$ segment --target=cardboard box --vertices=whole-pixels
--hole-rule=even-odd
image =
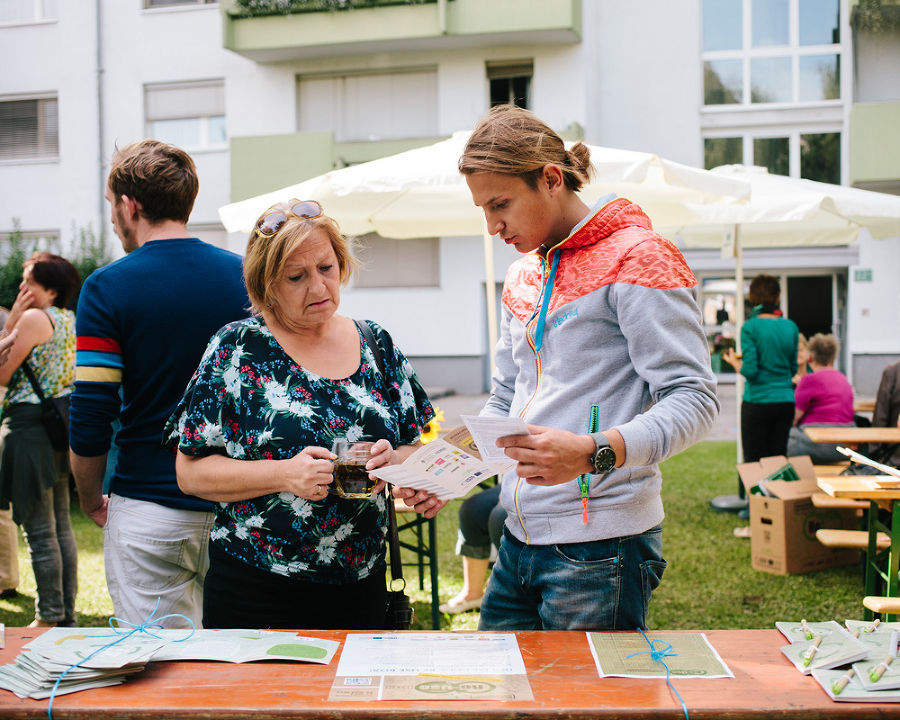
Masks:
[[[816,529],[825,528],[855,530],[859,528],[857,512],[853,510],[822,509],[812,506],[811,495],[818,491],[815,469],[809,456],[786,457],[774,456],[755,462],[737,465],[740,478],[749,495],[752,567],[757,570],[781,575],[809,572],[826,568],[853,564],[859,562],[859,551],[854,549],[830,548],[823,545],[815,538]],[[776,479],[765,480],[773,475],[798,476],[798,480]],[[768,495],[759,494],[762,488]]]

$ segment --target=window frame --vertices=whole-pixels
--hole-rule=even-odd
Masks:
[[[8,20],[0,20],[0,27],[7,27],[21,25],[25,25],[49,23],[54,23],[58,21],[58,3],[65,0],[55,0],[55,6],[54,10],[56,14],[49,14],[46,10],[47,0],[31,0],[33,11],[32,16]]]
[[[824,133],[839,133],[840,184],[848,184],[850,176],[849,149],[849,111],[852,101],[853,58],[850,48],[851,33],[847,0],[839,0],[840,18],[839,30],[841,42],[827,47],[839,48],[840,66],[840,95],[839,99],[777,103],[742,103],[705,105],[706,90],[703,77],[706,60],[734,53],[745,53],[750,32],[749,19],[752,8],[751,0],[741,0],[743,42],[740,51],[704,51],[702,45],[702,27],[700,32],[699,75],[699,106],[701,137],[699,166],[705,167],[705,139],[741,137],[743,164],[750,164],[753,156],[752,144],[754,139],[773,137],[789,137],[789,177],[800,178],[801,158],[800,140],[802,135]],[[822,45],[799,46],[799,0],[789,0],[791,29],[791,51],[799,51],[793,57],[821,54]],[[749,53],[742,69],[742,101],[749,93]],[[799,72],[796,61],[792,59],[792,98],[799,98]],[[780,54],[787,46],[756,48],[758,56]],[[704,13],[701,7],[701,27]]]
[[[0,96],[0,103],[23,102],[33,101],[37,103],[52,101],[56,103],[56,134],[55,151],[43,154],[39,153],[7,157],[0,156],[0,165],[8,165],[53,162],[60,161],[60,135],[59,104],[58,93],[52,93],[38,93],[26,95],[6,96]],[[41,120],[39,112],[36,119]]]
[[[841,42],[832,44],[800,45],[799,0],[789,0],[789,11],[788,44],[753,47],[752,33],[752,5],[755,0],[742,0],[742,46],[738,49],[705,51],[702,46],[703,31],[701,26],[701,105],[704,111],[725,108],[732,110],[739,108],[773,108],[818,105],[841,105],[847,101],[845,77],[851,70],[845,61],[847,57],[846,47],[849,27],[845,0],[839,0],[838,4],[841,14],[839,24]],[[840,97],[832,99],[800,100],[800,57],[834,54],[838,58],[840,76],[839,83]],[[752,85],[751,66],[753,59],[789,58],[791,66],[791,100],[778,102],[751,102]],[[707,61],[717,60],[741,60],[741,102],[733,103],[706,104],[706,84],[702,75]],[[701,6],[700,21],[702,27],[703,11]],[[715,0],[702,0],[702,2],[712,2]]]
[[[224,78],[206,78],[202,79],[180,81],[145,83],[143,87],[143,112],[145,132],[147,137],[157,137],[152,128],[154,122],[161,122],[183,120],[194,120],[199,121],[200,143],[183,146],[179,145],[183,150],[193,153],[216,152],[228,151],[229,145],[229,137],[224,95],[225,89],[225,83]],[[159,117],[149,118],[148,104],[148,97],[154,91],[177,90],[207,87],[221,88],[222,96],[222,114],[205,114],[180,117]],[[222,117],[225,125],[225,138],[223,142],[217,143],[211,142],[210,135],[211,119]],[[166,141],[166,138],[156,138]]]
[[[354,274],[350,286],[355,290],[369,290],[380,291],[398,289],[437,288],[441,287],[441,237],[427,236],[415,238],[387,238],[372,232],[354,238],[351,246],[354,256],[359,262],[359,266]],[[382,243],[391,243],[391,250],[413,250],[413,256],[423,259],[422,243],[427,243],[430,251],[429,263],[431,267],[427,281],[423,281],[424,275],[421,267],[404,268],[409,276],[408,281],[398,281],[396,274],[377,282],[371,282],[371,278],[375,276],[371,271],[379,271],[378,265],[374,261],[367,265],[367,255],[374,260],[373,248]],[[378,260],[385,264],[390,264],[395,273],[401,265],[382,255]],[[403,248],[403,244],[418,243],[418,247]]]
[[[753,142],[759,139],[787,138],[789,143],[789,177],[801,178],[801,140],[803,135],[835,133],[840,135],[839,145],[843,147],[846,134],[842,127],[831,124],[808,124],[798,125],[781,124],[752,128],[734,128],[703,132],[703,139],[741,138],[742,142],[742,158],[740,163],[746,165],[755,165]],[[845,165],[842,151],[839,158],[842,179],[844,175]]]

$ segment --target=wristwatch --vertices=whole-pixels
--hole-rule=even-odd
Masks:
[[[617,457],[615,452],[606,436],[602,433],[590,433],[591,438],[594,440],[596,448],[590,457],[594,474],[606,474],[613,470],[616,464]]]

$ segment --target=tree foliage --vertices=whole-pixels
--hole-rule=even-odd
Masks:
[[[0,306],[10,309],[19,291],[24,261],[36,251],[45,251],[61,254],[59,238],[54,237],[47,239],[29,238],[23,235],[19,220],[13,218],[13,230],[0,245],[0,255],[2,259],[0,266]],[[112,259],[105,238],[97,237],[89,224],[87,228],[72,228],[77,238],[72,252],[67,258],[77,269],[83,282],[94,270],[109,263]],[[77,302],[78,292],[72,302],[73,309]]]

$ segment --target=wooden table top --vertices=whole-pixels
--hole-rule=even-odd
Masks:
[[[120,686],[94,689],[55,698],[53,717],[64,719],[161,718],[213,718],[220,720],[287,718],[354,719],[386,717],[422,720],[433,718],[495,719],[500,718],[581,719],[605,717],[648,720],[684,718],[682,707],[663,679],[599,678],[584,632],[519,632],[517,636],[535,700],[510,702],[462,701],[327,702],[339,655],[328,665],[276,662],[238,664],[202,662],[156,662]],[[779,651],[788,642],[776,629],[762,630],[705,631],[710,642],[733,672],[734,679],[672,679],[673,684],[687,704],[691,720],[818,718],[831,717],[864,720],[900,713],[900,705],[833,702],[812,677],[801,675]],[[0,690],[0,717],[47,718],[47,701],[24,700]],[[6,648],[0,652],[0,662],[11,662],[23,644],[43,630],[8,627]],[[303,631],[303,635],[343,640],[345,632]]]
[[[900,428],[894,427],[890,428],[878,427],[837,427],[803,427],[804,432],[813,442],[824,443],[856,444],[861,443],[900,443]]]
[[[900,487],[877,487],[873,476],[824,476],[817,479],[818,487],[831,496],[862,500],[900,500]]]

